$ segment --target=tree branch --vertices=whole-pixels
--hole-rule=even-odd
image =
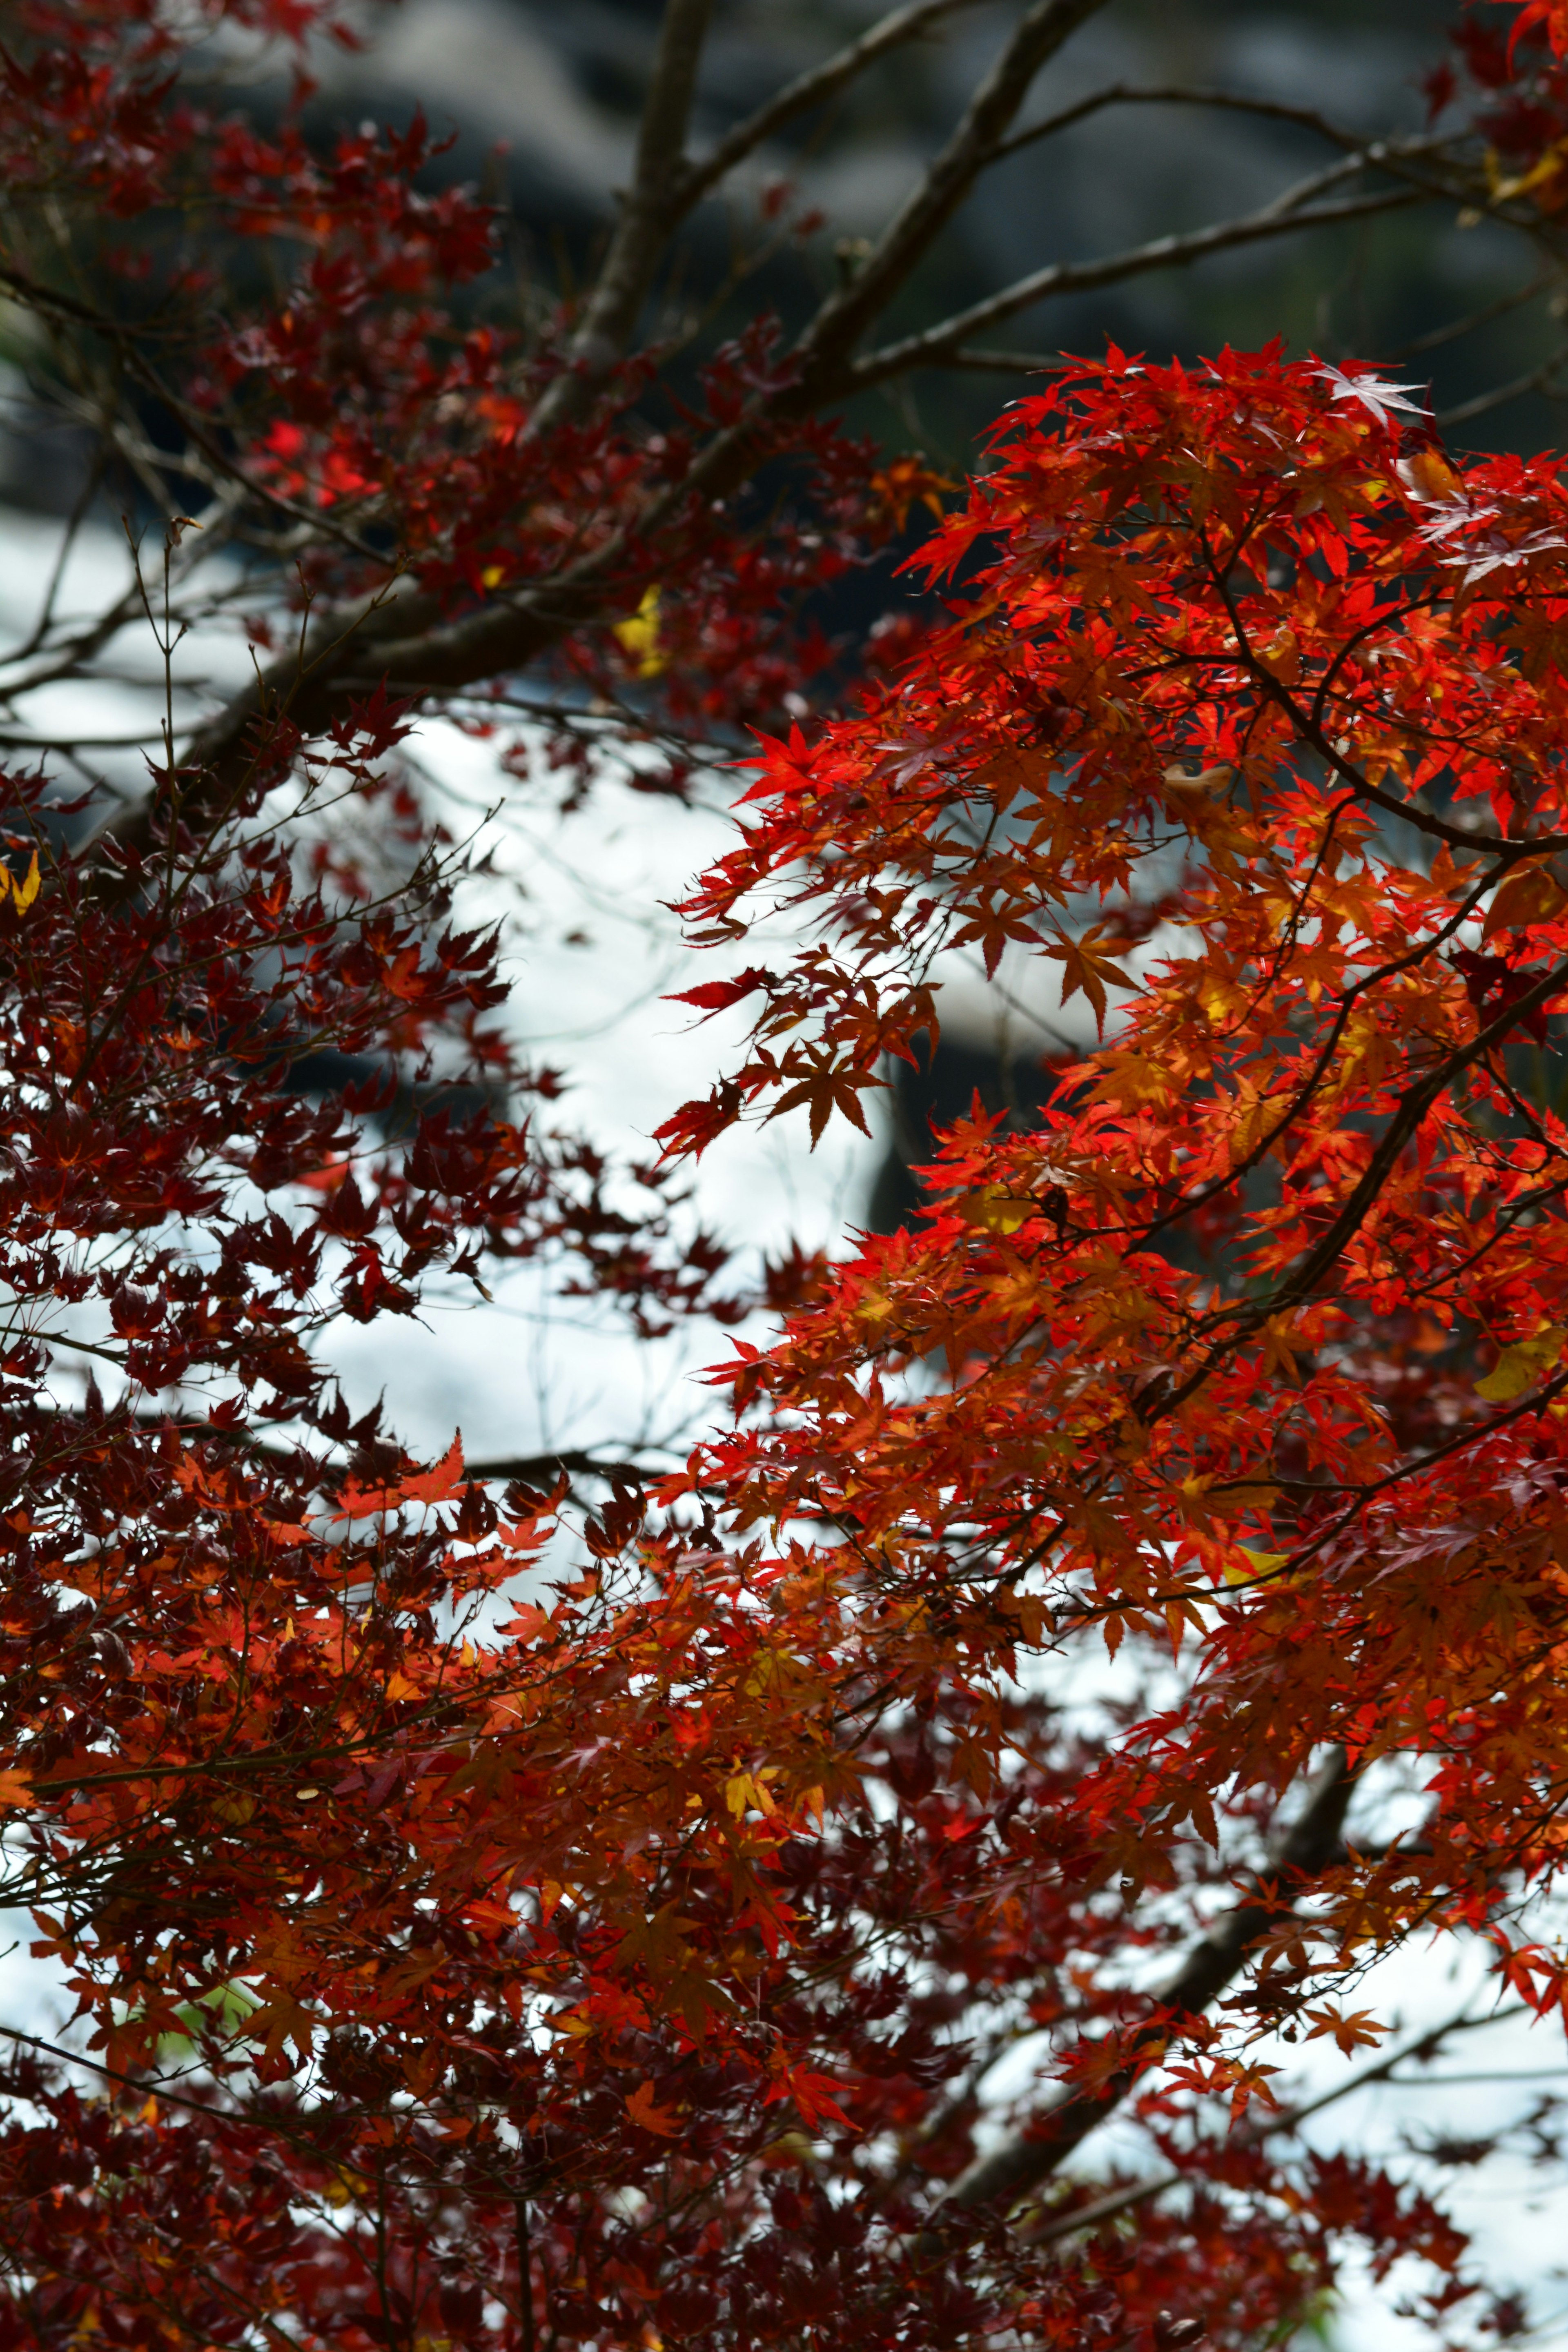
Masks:
[[[682,209],[689,210],[738,164],[789,122],[832,98],[890,49],[918,37],[943,17],[980,4],[980,0],[912,0],[912,4],[894,10],[822,64],[805,72],[727,133],[709,156],[687,165],[681,183]]]
[[[1405,1092],[1357,1183],[1312,1251],[1257,1308],[1259,1322],[1300,1305],[1336,1261],[1367,1215],[1396,1159],[1415,1134],[1427,1113],[1457,1077],[1506,1039],[1510,1031],[1568,986],[1568,963],[1556,967],[1500,1011],[1470,1044],[1449,1054],[1421,1082]]]
[[[247,766],[246,740],[270,712],[282,710],[306,736],[317,731],[352,698],[353,647],[374,654],[367,667],[394,690],[419,700],[527,666],[574,629],[603,616],[629,532],[563,577],[492,604],[453,623],[435,626],[429,599],[417,593],[352,617],[326,616],[300,657],[275,663],[192,739],[186,764],[205,772],[203,803],[188,796],[181,818],[194,824],[231,796]],[[808,410],[850,388],[844,356],[962,202],[1045,61],[1107,0],[1036,0],[973,97],[957,131],[884,235],[863,271],[823,303],[796,349],[798,377],[764,405]],[[685,205],[687,185],[676,159],[683,140],[710,0],[670,0],[640,136],[637,179],[574,348],[574,365],[542,400],[532,424],[537,433],[567,412],[595,372],[605,370],[631,331],[668,230]],[[721,496],[745,478],[763,404],[710,443],[687,478],[636,523],[641,539],[696,490]],[[111,829],[123,845],[144,850],[153,812],[146,806],[116,821]],[[887,24],[905,37],[916,20],[907,11]]]
[[[1435,425],[1443,430],[1472,420],[1532,391],[1542,391],[1550,397],[1558,397],[1551,389],[1552,381],[1568,362],[1568,345],[1560,345],[1542,363],[1502,384],[1436,415]]]
[[[1282,198],[1252,215],[1186,233],[1173,233],[1096,261],[1051,264],[936,326],[868,353],[850,364],[847,373],[858,390],[921,366],[946,365],[969,337],[1047,299],[1100,289],[1158,268],[1187,266],[1211,254],[1274,237],[1429,201],[1421,192],[1402,189],[1296,210],[1281,210]]]
[[[1522,2012],[1523,2003],[1482,2018],[1469,2018],[1463,2011],[1312,2098],[1279,2112],[1262,2116],[1230,2144],[1246,2147],[1295,2130],[1309,2117],[1389,2077],[1408,2060],[1433,2056],[1442,2040],[1456,2032],[1475,2030]],[[1030,2245],[1048,2245],[1091,2228],[1193,2179],[1191,2170],[1170,2169],[1106,2194],[1089,2204],[1047,2217],[1020,2232]]]
[[[914,266],[962,205],[1026,96],[1039,70],[1107,0],[1036,0],[978,87],[955,131],[884,232],[850,283],[836,291],[820,309],[797,347],[807,385],[826,380],[839,386],[848,352],[897,293]]]
[[[941,363],[946,368],[984,373],[1048,373],[1061,368],[1064,363],[1061,354],[1016,352],[1001,347],[991,348],[975,347],[958,349]]]
[[[589,389],[605,379],[628,347],[675,220],[683,210],[684,152],[699,68],[709,28],[712,0],[666,0],[658,46],[641,118],[633,184],[622,197],[617,226],[570,349],[567,366],[546,389],[531,421],[533,434],[544,435],[577,407]]]
[[[664,486],[612,541],[552,578],[518,586],[448,620],[435,597],[405,580],[346,614],[325,614],[307,634],[302,652],[278,658],[191,738],[181,822],[201,830],[242,793],[269,720],[283,716],[309,740],[380,683],[417,704],[527,668],[567,635],[627,608],[658,569],[658,537],[697,502],[731,497],[754,471],[761,431],[771,417],[804,414],[921,364],[1029,365],[968,347],[975,331],[1051,296],[1086,290],[1253,241],[1422,200],[1408,189],[1309,206],[1310,193],[1372,159],[1371,149],[1278,196],[1264,212],[1090,262],[1055,264],[935,328],[854,360],[853,348],[999,152],[1040,68],[1106,0],[1034,0],[978,87],[960,124],[853,280],[826,298],[795,346],[793,380],[757,395],[744,414],[711,436],[680,482]],[[629,343],[672,227],[709,187],[773,128],[833,93],[877,58],[970,0],[913,0],[786,89],[696,164],[682,158],[711,0],[669,0],[639,138],[636,177],[573,346],[572,363],[541,400],[531,428],[538,434],[569,412]],[[124,845],[146,851],[156,811],[146,803],[114,819],[110,829]]]
[[[1352,1778],[1342,1749],[1336,1748],[1315,1777],[1300,1815],[1271,1842],[1268,1873],[1254,1895],[1240,1903],[1201,1937],[1158,2000],[1161,2021],[1146,2029],[1149,2043],[1166,2040],[1170,2013],[1194,2015],[1205,2011],[1241,1969],[1251,1948],[1280,1917],[1291,1912],[1304,1887],[1289,1889],[1273,1880],[1313,1879],[1337,1857]],[[969,2167],[945,2196],[936,2221],[997,2205],[1009,2205],[1044,2181],[1124,2098],[1141,2070],[1128,2064],[1091,2089],[1066,2089],[1021,2132]]]
[[[990,161],[998,161],[1070,127],[1112,105],[1184,105],[1238,112],[1268,121],[1290,124],[1318,135],[1349,152],[1365,152],[1379,162],[1395,142],[1379,142],[1368,149],[1363,135],[1337,125],[1318,110],[1217,88],[1181,85],[1142,86],[1114,83],[1038,121],[1026,126],[998,144]],[[1396,144],[1423,150],[1451,145],[1451,138],[1436,136]]]
[[[1562,273],[1545,268],[1524,284],[1475,310],[1414,338],[1382,355],[1386,363],[1398,364],[1454,341],[1506,315],[1542,294]]]

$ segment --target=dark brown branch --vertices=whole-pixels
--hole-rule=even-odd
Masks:
[[[560,639],[634,598],[638,583],[625,576],[628,531],[559,578],[438,626],[428,598],[386,599],[374,614],[328,616],[308,637],[302,656],[275,663],[195,736],[186,766],[206,772],[180,811],[186,824],[202,825],[242,787],[255,731],[280,712],[307,737],[321,730],[353,697],[383,677],[395,693],[419,701],[529,666]],[[825,301],[797,348],[798,379],[712,441],[685,478],[635,522],[642,544],[694,496],[724,497],[745,480],[754,461],[757,431],[770,408],[811,410],[850,388],[845,359],[862,329],[887,303],[965,196],[1043,64],[1105,0],[1036,0],[979,88],[963,121],[856,279]],[[609,257],[582,334],[625,328],[633,283],[648,262],[656,213],[666,235],[684,199],[680,174],[668,175],[674,124],[686,119],[706,8],[688,0],[668,13],[654,83],[667,83],[657,105],[651,92],[635,188]],[[153,811],[145,808],[115,822],[114,834],[127,846],[147,847]],[[592,359],[586,345],[570,381],[579,384]]]
[[[763,143],[792,121],[836,96],[885,53],[919,37],[942,18],[980,4],[980,0],[912,0],[912,4],[894,10],[823,63],[805,72],[727,133],[710,155],[688,165],[680,185],[684,209],[689,209]]]
[[[1501,1009],[1470,1043],[1443,1056],[1426,1077],[1406,1093],[1375,1148],[1360,1180],[1313,1250],[1274,1292],[1249,1309],[1260,1322],[1303,1302],[1336,1261],[1364,1220],[1399,1155],[1415,1136],[1428,1111],[1464,1071],[1504,1042],[1510,1031],[1568,986],[1567,964],[1553,969]]]
[[[485,1483],[552,1481],[559,1473],[638,1484],[664,1475],[658,1465],[629,1458],[605,1460],[589,1448],[544,1450],[529,1455],[484,1458],[464,1463],[466,1477]],[[306,1455],[310,1439],[308,1433],[293,1443],[259,1436],[248,1430],[217,1427],[205,1419],[185,1421],[151,1407],[130,1407],[124,1419],[137,1430],[152,1436],[170,1428],[185,1441],[214,1444],[285,1470],[294,1470]],[[54,1417],[62,1429],[86,1436],[89,1427],[78,1412],[63,1408],[55,1410]]]
[[[1299,1815],[1272,1843],[1268,1873],[1251,1894],[1201,1937],[1158,2000],[1159,2017],[1144,2037],[1151,2054],[1169,2040],[1172,2018],[1203,2013],[1240,1971],[1254,1946],[1293,1910],[1302,1893],[1340,1855],[1342,1825],[1352,1780],[1343,1752],[1337,1748],[1316,1776]],[[1092,2088],[1067,2089],[1022,2132],[974,2164],[952,2185],[941,2208],[941,2221],[997,2206],[1007,2207],[1040,2185],[1127,2095],[1142,2069],[1129,2063]]]
[[[921,366],[946,365],[970,337],[1048,299],[1095,289],[1163,268],[1185,267],[1212,254],[1282,236],[1416,205],[1428,199],[1421,192],[1399,189],[1291,211],[1280,211],[1278,199],[1260,212],[1190,232],[1171,234],[1095,261],[1053,263],[932,328],[868,353],[851,364],[847,372],[854,388],[864,388]]]
[[[1294,2132],[1307,2118],[1378,2083],[1387,2080],[1408,2060],[1430,2058],[1443,2040],[1455,2032],[1476,2030],[1522,2011],[1522,2006],[1474,2020],[1460,2011],[1442,2024],[1405,2043],[1339,2084],[1287,2109],[1263,2115],[1237,2137],[1231,2146],[1256,2146],[1269,2138]],[[1054,2243],[1114,2217],[1193,2179],[1192,2170],[1170,2169],[1106,2194],[1086,2205],[1047,2217],[1020,2232],[1029,2244],[1039,2246]],[[1478,2080],[1492,2081],[1500,2078],[1484,2075]]]
[[[1110,85],[1051,116],[1026,126],[997,145],[992,160],[998,161],[1066,130],[1113,105],[1184,105],[1232,111],[1299,127],[1341,147],[1346,152],[1363,152],[1378,163],[1395,147],[1425,150],[1452,145],[1448,137],[1396,142],[1378,142],[1369,147],[1363,133],[1350,131],[1312,109],[1205,85]]]
[[[602,1461],[588,1450],[570,1449],[525,1456],[488,1459],[464,1464],[467,1477],[486,1483],[550,1481],[559,1473],[639,1484],[666,1474],[651,1465],[629,1460]]]
[[[570,348],[567,364],[539,402],[531,429],[544,435],[576,407],[586,392],[606,377],[629,346],[673,226],[690,205],[685,187],[685,146],[698,73],[711,12],[711,0],[666,0],[659,41],[642,114],[632,186],[623,195],[616,231]]]
[[[848,284],[837,289],[820,309],[798,346],[807,383],[840,383],[848,354],[868,327],[900,290],[910,271],[960,208],[1023,103],[1041,68],[1107,0],[1035,0],[980,84],[956,129]]]
[[[832,98],[885,54],[977,0],[912,0],[790,84],[729,131],[707,158],[691,162],[683,153],[696,79],[712,0],[669,0],[640,130],[634,184],[624,197],[615,235],[571,348],[568,371],[543,394],[531,423],[534,434],[545,433],[579,404],[585,390],[603,379],[632,342],[641,311],[673,230],[740,163],[789,122]]]
[[[942,363],[944,367],[986,373],[1047,373],[1059,369],[1064,363],[1060,354],[1015,352],[1001,347],[957,349]]]
[[[182,822],[207,830],[244,792],[269,725],[281,717],[310,740],[379,684],[417,704],[527,669],[564,637],[628,609],[658,569],[658,537],[701,501],[730,498],[751,478],[772,420],[819,408],[858,388],[924,364],[1029,365],[967,347],[975,330],[1055,294],[1085,290],[1252,241],[1421,201],[1423,193],[1407,189],[1310,206],[1306,200],[1323,174],[1279,197],[1265,212],[1087,263],[1054,265],[942,325],[856,360],[853,348],[1006,143],[1008,130],[1042,66],[1106,0],[1034,0],[976,90],[961,123],[856,277],[826,299],[796,346],[795,380],[757,397],[746,414],[708,441],[680,482],[667,486],[610,541],[552,579],[519,587],[451,620],[409,581],[396,583],[370,607],[323,615],[307,633],[301,653],[275,661],[195,734],[186,752]],[[833,93],[876,58],[969,0],[914,0],[778,95],[701,163],[684,161],[682,151],[710,0],[670,0],[639,140],[637,173],[575,341],[574,363],[546,394],[534,420],[538,431],[566,412],[632,340],[661,255],[679,219],[771,128]],[[116,818],[111,828],[123,844],[146,850],[155,813],[146,806]],[[1368,149],[1332,173],[1384,159],[1392,151]]]

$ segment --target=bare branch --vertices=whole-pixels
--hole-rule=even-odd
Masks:
[[[590,1450],[572,1449],[479,1462],[464,1465],[468,1478],[487,1483],[550,1480],[563,1471],[568,1476],[586,1475],[612,1481],[644,1482],[667,1474],[659,1466],[632,1459],[602,1461]]]
[[[1540,272],[1525,284],[1473,310],[1415,338],[1384,354],[1389,363],[1400,363],[1452,342],[1508,314],[1542,294],[1562,273],[1549,268]]]
[[[978,88],[953,134],[886,229],[855,278],[826,301],[797,345],[807,382],[839,377],[849,351],[900,289],[911,269],[962,205],[1026,96],[1039,70],[1107,0],[1035,0]]]
[[[685,188],[684,152],[697,78],[711,11],[711,0],[667,0],[657,55],[641,119],[633,184],[624,194],[616,228],[571,347],[568,365],[544,393],[533,417],[534,433],[546,433],[575,406],[589,387],[605,377],[629,345],[673,225],[690,205]]]
[[[634,600],[637,583],[626,573],[630,528],[565,574],[500,598],[454,621],[440,623],[433,599],[416,593],[378,598],[376,612],[353,621],[329,615],[310,639],[303,665],[291,658],[276,664],[195,736],[186,759],[210,772],[213,791],[220,790],[254,723],[281,706],[303,733],[316,731],[352,695],[370,692],[381,678],[397,695],[420,701],[527,667],[571,632]],[[1099,263],[1056,265],[933,330],[856,361],[827,364],[824,347],[804,343],[805,368],[794,384],[760,401],[708,445],[679,483],[671,485],[636,522],[636,537],[647,547],[670,517],[696,498],[729,496],[750,474],[755,433],[770,409],[790,405],[805,409],[921,365],[946,364],[948,344],[958,350],[972,332],[1048,296],[1105,284],[1248,241],[1418,203],[1423,196],[1405,190],[1281,214],[1277,206],[1300,197],[1295,189],[1260,215],[1155,242]],[[115,835],[124,843],[143,846],[147,814],[115,820]],[[1104,0],[1060,0],[1086,13]],[[186,823],[202,821],[195,800],[182,813]]]
[[[990,160],[997,162],[1028,146],[1060,132],[1113,105],[1183,105],[1238,112],[1267,121],[1288,123],[1316,134],[1349,152],[1366,152],[1378,160],[1381,142],[1369,150],[1363,134],[1341,126],[1313,109],[1212,87],[1178,85],[1142,86],[1113,83],[1052,115],[1027,125],[997,144]],[[1437,137],[1416,142],[1422,148],[1450,145],[1448,138]]]
[[[1065,362],[1059,353],[1032,353],[1009,351],[1001,347],[994,348],[962,348],[952,353],[942,363],[945,367],[985,373],[1046,373],[1060,369]]]
[[[1568,346],[1561,345],[1534,368],[1489,391],[1437,414],[1434,421],[1440,429],[1471,421],[1533,390],[1551,391],[1552,382],[1568,362]]]
[[[1400,189],[1288,212],[1279,210],[1279,200],[1258,213],[1190,232],[1169,235],[1093,262],[1052,264],[931,329],[866,354],[847,369],[853,387],[859,389],[921,366],[944,365],[970,337],[1050,298],[1094,289],[1163,268],[1186,266],[1209,255],[1280,236],[1409,206],[1426,200],[1420,193]]]
[[[912,4],[893,11],[822,64],[805,72],[727,133],[709,156],[687,166],[681,184],[682,209],[689,209],[763,143],[795,119],[830,100],[889,51],[921,36],[942,18],[980,4],[980,0],[912,0]]]
[[[1423,201],[1431,187],[1362,194],[1333,203],[1311,200],[1354,171],[1402,169],[1388,143],[1352,152],[1276,198],[1262,212],[1089,262],[1055,264],[938,326],[855,360],[853,347],[967,195],[979,173],[1012,145],[1006,133],[1042,66],[1106,0],[1033,0],[978,87],[960,124],[855,278],[825,300],[795,347],[794,380],[763,393],[701,447],[679,483],[665,484],[614,539],[545,579],[517,586],[452,619],[408,580],[361,608],[317,616],[300,655],[279,658],[194,735],[186,758],[206,776],[190,789],[182,821],[200,826],[251,766],[258,725],[280,713],[310,737],[379,682],[418,703],[524,670],[566,635],[628,608],[657,570],[658,537],[701,500],[731,497],[753,472],[768,419],[805,412],[910,369],[934,364],[1013,370],[1046,363],[975,345],[976,332],[1052,296],[1087,290],[1255,241]],[[636,177],[574,346],[574,360],[535,410],[536,433],[566,415],[630,343],[674,224],[749,146],[969,0],[913,0],[782,92],[699,163],[682,157],[711,0],[669,0],[639,140]],[[121,841],[144,847],[152,809],[114,820]],[[1343,146],[1342,133],[1300,109],[1289,113]]]
[[[284,702],[294,723],[310,732],[351,692],[349,640],[374,656],[368,666],[399,693],[420,699],[526,667],[563,636],[601,614],[621,563],[626,533],[571,573],[437,627],[425,599],[386,607],[372,620],[326,622],[307,650],[307,668],[279,663],[197,735],[187,755],[220,784],[256,720]],[[802,372],[794,385],[768,404],[808,408],[847,389],[843,356],[961,203],[1041,67],[1105,0],[1036,0],[971,102],[962,123],[853,283],[825,302],[797,348]],[[579,363],[539,404],[533,429],[542,430],[566,409],[597,357],[635,328],[634,285],[647,286],[672,215],[682,203],[682,182],[669,163],[674,124],[685,129],[707,1],[684,0],[681,47],[672,47],[678,7],[672,0],[654,79],[658,85],[669,47],[668,87],[657,108],[650,93],[635,188],[579,335]],[[761,404],[710,444],[685,478],[637,523],[644,540],[695,494],[721,495],[749,472],[752,438],[764,411]],[[134,817],[115,825],[119,839],[140,844],[147,819]],[[592,343],[602,327],[609,341]]]
[[[1294,1906],[1304,1888],[1287,1882],[1310,1880],[1337,1857],[1352,1779],[1342,1749],[1335,1748],[1316,1777],[1299,1816],[1272,1843],[1268,1874],[1285,1884],[1265,1883],[1202,1936],[1157,2000],[1161,2016],[1202,2013],[1239,1971],[1252,1946]],[[984,2206],[1010,2205],[1050,2176],[1092,2130],[1121,2104],[1137,2077],[1130,2064],[1091,2089],[1066,2090],[1023,2131],[967,2168],[942,2203],[942,2217],[973,2212]],[[1150,2031],[1163,2039],[1168,2028],[1163,2023]]]

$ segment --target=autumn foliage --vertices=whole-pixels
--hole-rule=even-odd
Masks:
[[[1563,1854],[1568,1382],[1568,472],[1557,457],[1466,458],[1408,384],[1268,350],[1188,366],[1076,361],[1006,410],[968,490],[865,447],[805,396],[817,362],[763,324],[716,353],[655,431],[637,356],[599,365],[567,304],[510,335],[465,302],[497,232],[477,199],[421,189],[425,129],[313,151],[294,111],[265,131],[194,83],[166,11],[20,9],[0,89],[6,287],[134,390],[122,455],[177,428],[202,526],[298,579],[291,617],[253,587],[257,685],[153,762],[148,801],[113,815],[21,769],[9,777],[0,896],[5,1330],[0,1357],[0,1800],[5,1889],[78,2003],[66,2045],[9,2024],[0,2059],[0,2346],[602,2347],[1258,2346],[1321,2309],[1351,2256],[1403,2275],[1440,2342],[1525,2325],[1420,2187],[1296,2137],[1281,2038],[1395,2063],[1358,1982],[1390,1950],[1485,1943],[1503,1994],[1553,2024],[1568,2012],[1568,1963],[1552,1927]],[[682,783],[681,730],[757,724],[733,850],[693,888],[693,1017],[747,1009],[750,1042],[666,1128],[663,1163],[621,1171],[563,1126],[557,1079],[509,1045],[495,938],[456,923],[464,861],[399,764],[416,706],[435,696],[527,776],[506,681],[542,675],[556,761],[587,776],[586,697],[619,707]],[[713,1381],[722,1415],[683,1468],[421,1460],[326,1372],[320,1341],[523,1258],[653,1332],[700,1310],[744,1328]],[[746,1118],[867,1119],[890,1070],[939,1032],[938,955],[960,948],[1094,1015],[1098,1045],[1054,1055],[1048,1102],[1027,1125],[974,1112],[942,1139],[915,1226],[772,1275],[766,1301],[669,1207],[680,1165]],[[931,507],[924,612],[846,716],[789,723],[837,659],[807,600]],[[1518,101],[1496,177],[1543,208],[1563,131],[1563,13],[1531,0],[1462,51],[1482,110]],[[1162,2169],[1058,2172],[1115,2108],[1137,2116]],[[198,536],[179,514],[122,614],[159,632]],[[268,4],[211,14],[226,40],[310,34],[316,13]],[[1031,2042],[1039,2064],[1009,2101],[984,2089],[997,2060]],[[800,949],[757,962],[759,918],[784,907]]]

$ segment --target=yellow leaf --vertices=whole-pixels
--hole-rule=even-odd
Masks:
[[[1294,686],[1300,678],[1300,647],[1295,634],[1288,625],[1283,625],[1261,649],[1273,674],[1287,686]]]
[[[1009,1194],[998,1186],[988,1186],[961,1194],[957,1205],[966,1222],[982,1226],[989,1232],[1007,1235],[1016,1232],[1036,1212],[1036,1204],[1029,1197]]]
[[[1095,1066],[1103,1073],[1095,1085],[1092,1100],[1108,1102],[1122,1109],[1132,1109],[1146,1102],[1163,1108],[1175,1099],[1180,1088],[1171,1072],[1153,1058],[1129,1052],[1110,1050],[1095,1056]]]
[[[1418,451],[1398,464],[1397,472],[1415,497],[1426,503],[1443,503],[1464,498],[1465,487],[1462,479],[1440,450],[1431,448]]]
[[[1555,1365],[1568,1334],[1568,1327],[1548,1326],[1531,1339],[1518,1341],[1504,1349],[1492,1371],[1476,1383],[1476,1392],[1489,1402],[1508,1403],[1521,1396],[1542,1374]]]
[[[32,1801],[32,1786],[27,1774],[14,1769],[0,1769],[0,1808],[22,1806]]]
[[[1524,194],[1535,194],[1542,211],[1555,208],[1539,194],[1544,189],[1555,194],[1554,183],[1563,174],[1568,151],[1568,141],[1561,140],[1551,144],[1530,168],[1518,175],[1501,176],[1496,154],[1489,150],[1486,163],[1494,200],[1504,203]]]
[[[1233,1584],[1249,1581],[1256,1578],[1268,1575],[1288,1564],[1290,1557],[1289,1553],[1276,1553],[1260,1551],[1246,1546],[1237,1546],[1246,1567],[1227,1567],[1225,1571],[1226,1582]]]
[[[904,456],[894,459],[888,467],[873,476],[870,487],[880,508],[889,516],[898,530],[903,530],[910,507],[917,503],[924,506],[939,522],[944,514],[940,492],[955,490],[957,486],[950,479],[932,471],[916,456]]]
[[[637,677],[646,678],[658,675],[667,665],[666,657],[659,650],[659,623],[660,592],[657,584],[646,590],[636,614],[616,625],[612,633],[633,659]]]
[[[591,2021],[576,2011],[556,2013],[545,2021],[550,2031],[576,2038],[589,2037],[595,2031]]]
[[[10,868],[0,862],[0,900],[8,893],[14,900],[18,914],[25,914],[37,898],[40,887],[40,877],[37,849],[31,854],[28,870],[25,877],[19,881]]]
[[[1532,864],[1508,876],[1494,894],[1483,921],[1483,938],[1503,929],[1521,929],[1559,919],[1568,907],[1568,896],[1543,867]]]
[[[1300,1335],[1293,1331],[1291,1318],[1288,1316],[1269,1318],[1262,1330],[1266,1370],[1271,1373],[1278,1371],[1292,1381],[1300,1379],[1292,1345],[1301,1345]]]
[[[760,1779],[748,1772],[740,1772],[728,1780],[725,1787],[726,1804],[731,1814],[738,1819],[744,1813],[748,1807],[753,1807],[765,1815],[771,1815],[777,1811],[772,1799]]]

